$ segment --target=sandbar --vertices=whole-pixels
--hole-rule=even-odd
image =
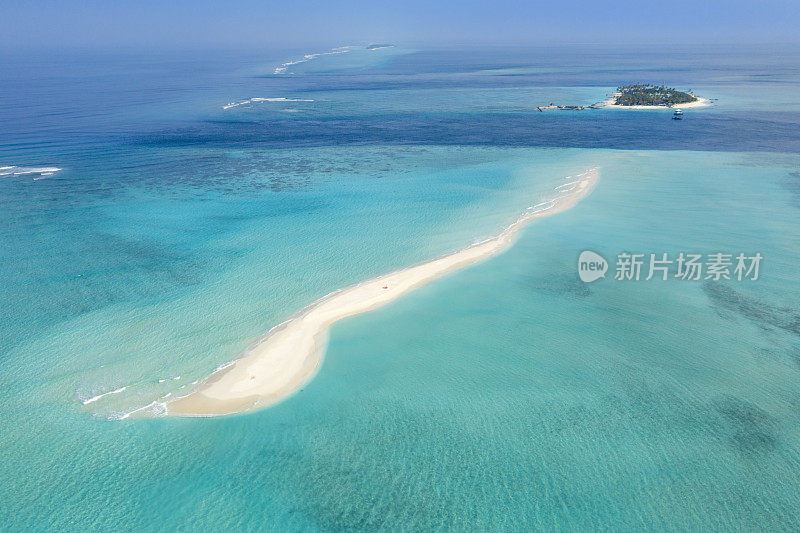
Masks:
[[[243,412],[267,406],[284,398],[296,391],[312,378],[319,366],[325,349],[328,328],[336,321],[380,307],[417,288],[446,274],[484,260],[509,248],[520,230],[531,220],[559,213],[572,207],[592,190],[598,180],[598,169],[593,168],[556,187],[554,198],[531,207],[517,220],[496,236],[434,259],[386,274],[331,293],[314,302],[271,330],[239,358],[201,382],[194,392],[166,403],[166,414],[176,416],[215,416]]]

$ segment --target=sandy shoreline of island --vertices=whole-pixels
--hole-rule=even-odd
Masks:
[[[696,100],[692,102],[677,104],[670,106],[659,106],[635,105],[627,106],[615,104],[616,99],[621,93],[615,93],[614,95],[599,104],[599,107],[618,109],[650,110],[667,109],[673,109],[677,108],[684,109],[697,108],[710,106],[712,103],[710,99],[703,98],[695,96]]]
[[[599,177],[596,167],[555,188],[557,197],[531,207],[517,220],[496,236],[452,253],[335,291],[311,304],[271,330],[239,358],[214,373],[201,383],[197,390],[166,404],[167,414],[177,416],[213,416],[237,413],[265,406],[277,402],[297,390],[311,378],[319,366],[325,348],[328,327],[338,320],[374,309],[388,303],[414,289],[448,273],[486,259],[507,249],[521,228],[530,220],[558,213],[570,208],[591,191]]]

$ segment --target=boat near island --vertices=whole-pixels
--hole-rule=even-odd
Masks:
[[[683,114],[681,109],[676,109],[673,114],[672,120],[681,120]]]

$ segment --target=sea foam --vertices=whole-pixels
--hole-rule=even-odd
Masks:
[[[266,98],[262,97],[255,97],[247,100],[242,101],[238,102],[231,102],[224,106],[223,107],[225,110],[236,107],[248,104],[262,102],[313,102],[313,99],[292,98],[280,97],[270,97]]]
[[[125,386],[109,392],[103,393],[83,401],[82,402],[83,405],[87,405],[91,403],[95,402],[106,396],[120,393],[126,390],[128,388]]]
[[[151,403],[139,408],[123,413],[111,415],[107,418],[110,420],[124,420],[137,413],[143,412],[152,417],[164,416],[167,411],[166,402],[153,401]]]
[[[61,169],[56,167],[34,167],[12,166],[2,166],[0,169],[0,177],[7,177],[32,175],[34,180],[42,179],[51,176],[57,172],[61,171]]]
[[[320,52],[305,54],[302,59],[292,60],[283,63],[274,69],[273,74],[287,74],[289,68],[295,65],[307,62],[321,56],[339,54],[350,52],[355,47],[351,46],[346,46],[342,47],[334,48],[326,52]]]

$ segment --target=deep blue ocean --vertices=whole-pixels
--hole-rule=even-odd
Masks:
[[[800,520],[800,47],[736,47],[389,48],[323,55],[274,71],[317,50],[71,51],[0,53],[0,531],[217,530],[337,531],[348,530],[796,530]],[[497,233],[570,176],[597,166],[601,177],[594,193],[569,211],[534,222],[507,253],[433,282],[381,309],[336,323],[319,373],[302,390],[273,407],[242,415],[203,419],[125,417],[131,411],[184,394],[291,314],[333,290],[467,246]],[[612,261],[618,253],[761,253],[760,279],[614,281],[580,282],[575,265],[582,250],[592,250]],[[541,104],[588,105],[605,100],[619,85],[642,81],[690,89],[714,103],[673,121],[669,110],[536,111]]]

